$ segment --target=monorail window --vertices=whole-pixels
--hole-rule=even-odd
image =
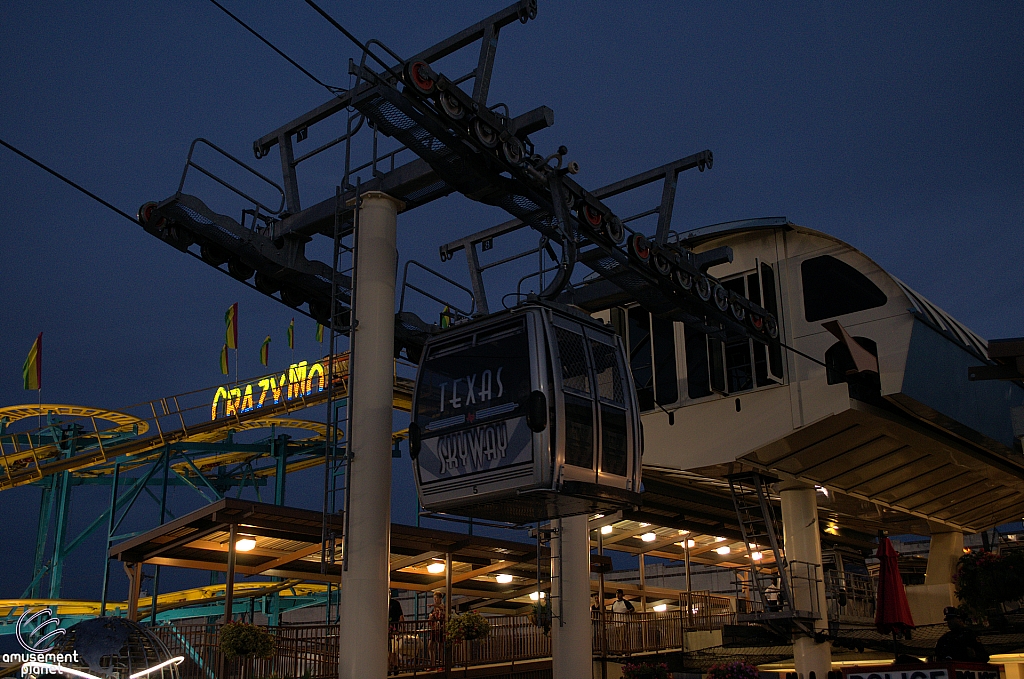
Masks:
[[[641,307],[632,307],[627,312],[628,318],[627,345],[630,358],[630,364],[641,412],[655,409],[655,403],[664,406],[678,402],[678,387],[673,322],[655,317]]]
[[[489,418],[525,412],[531,387],[529,345],[524,321],[520,320],[510,324],[488,329],[452,344],[433,346],[421,369],[420,389],[417,401],[416,421],[423,432],[452,431],[481,424]]]
[[[687,326],[684,330],[687,368],[687,394],[690,399],[704,398],[715,392],[730,394],[779,383],[783,376],[781,348],[777,345],[769,347],[749,339],[745,334],[728,333],[724,340],[712,338]],[[777,300],[773,268],[762,262],[755,271],[722,281],[723,287],[752,301],[778,317]]]
[[[825,255],[805,260],[801,265],[801,274],[803,290],[805,318],[809,323],[883,306],[887,301],[887,297],[870,279],[850,265],[832,256]]]

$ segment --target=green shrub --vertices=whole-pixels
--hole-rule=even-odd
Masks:
[[[271,658],[274,653],[274,636],[263,627],[245,623],[230,622],[221,627],[219,645],[221,650],[229,660],[241,657]]]

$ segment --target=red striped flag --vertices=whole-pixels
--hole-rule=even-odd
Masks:
[[[23,371],[24,389],[29,390],[37,390],[41,389],[42,356],[42,333],[41,331],[33,344],[23,366]]]
[[[227,311],[225,315],[226,333],[226,344],[227,348],[234,349],[238,349],[238,303],[234,303]]]

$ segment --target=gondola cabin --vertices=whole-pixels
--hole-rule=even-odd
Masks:
[[[517,307],[445,330],[426,342],[414,392],[410,442],[420,503],[426,510],[505,521],[527,522],[638,505],[642,446],[637,400],[622,343],[611,327],[571,308],[529,301]]]

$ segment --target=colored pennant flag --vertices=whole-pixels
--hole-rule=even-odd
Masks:
[[[323,342],[323,336],[324,326],[318,323],[316,330],[316,340],[319,344]]]
[[[294,349],[294,318],[292,318],[290,323],[288,327],[287,333],[288,343],[289,349]],[[267,340],[269,342],[269,336]]]
[[[272,338],[268,335],[262,344],[260,351],[260,360],[263,366],[267,366],[269,361],[269,346]]]
[[[42,344],[42,333],[41,331],[33,344],[30,350],[23,366],[23,371],[24,389],[29,390],[37,390],[41,389]]]
[[[227,311],[225,315],[226,333],[226,347],[232,349],[238,349],[238,303],[234,303]]]
[[[450,326],[451,318],[451,312],[450,307],[446,305],[440,316],[440,325],[441,329],[446,329]]]
[[[220,367],[222,374],[226,375],[229,373],[228,356],[228,347],[225,343],[220,354]]]

